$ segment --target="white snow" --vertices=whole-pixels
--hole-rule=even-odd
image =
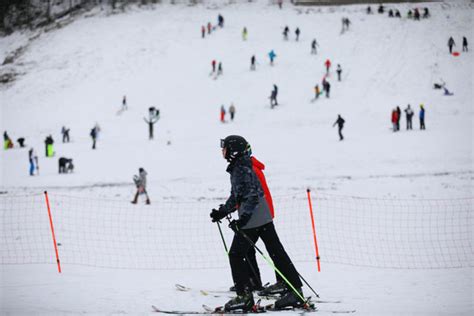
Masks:
[[[265,162],[267,179],[274,196],[299,194],[307,188],[338,195],[393,198],[460,198],[473,196],[473,51],[454,57],[448,53],[447,40],[452,35],[460,52],[462,35],[473,43],[473,5],[468,1],[415,4],[430,9],[432,18],[418,22],[365,13],[365,6],[317,7],[294,7],[288,4],[281,10],[265,1],[230,5],[162,5],[129,8],[125,13],[109,15],[95,11],[60,29],[42,33],[38,38],[29,42],[26,52],[12,65],[24,73],[11,85],[0,88],[1,131],[6,130],[14,141],[21,136],[26,138],[27,148],[0,151],[0,186],[7,196],[23,192],[30,194],[45,191],[83,197],[112,198],[127,204],[135,192],[131,177],[143,166],[148,172],[149,190],[153,205],[169,199],[180,201],[204,197],[219,204],[229,191],[226,163],[221,156],[218,139],[236,133],[249,139],[255,156]],[[174,282],[200,289],[226,289],[231,283],[230,268],[207,270],[123,270],[65,265],[60,276],[53,265],[1,265],[0,313],[13,315],[34,314],[151,314],[151,303],[164,308],[200,309],[200,304],[217,305],[225,303],[226,298],[215,298],[174,291]],[[321,309],[356,309],[358,315],[468,315],[473,313],[472,268],[423,270],[370,268],[335,264],[325,264],[321,273],[316,272],[315,263],[296,262],[300,271],[321,294],[322,299],[341,299],[343,304],[320,304]],[[405,116],[401,120],[402,130],[396,134],[391,131],[390,111],[398,105],[403,110],[409,102],[415,112],[413,131],[405,131]],[[314,84],[321,82],[327,57],[332,63],[330,100],[323,97],[311,104]],[[0,38],[0,60],[24,43],[34,33],[23,32]],[[155,140],[148,141],[148,127],[143,120],[150,106],[160,108],[161,118],[155,126]],[[216,23],[218,12],[224,15],[225,27],[201,40],[200,27],[210,21]],[[73,157],[76,169],[72,175],[57,175],[57,157]],[[34,146],[40,159],[40,176],[28,176],[28,150]],[[235,121],[221,124],[218,110],[223,103],[227,109],[232,101],[237,109]],[[44,158],[44,138],[51,133],[55,140],[56,158]],[[212,58],[223,62],[224,75],[216,80],[209,76]],[[102,130],[96,151],[91,150],[90,130],[97,121]],[[332,125],[340,113],[346,121],[343,143],[338,141],[337,128]],[[417,117],[420,103],[425,104],[427,129],[420,132]],[[432,87],[441,77],[455,95],[447,97]],[[274,83],[279,86],[278,107],[270,109],[268,97]],[[60,131],[63,125],[71,128],[72,143],[62,145]],[[352,23],[349,31],[341,35],[341,17],[349,17]],[[123,95],[127,96],[129,110],[117,116]],[[265,281],[273,281],[273,273],[262,263],[261,268]],[[314,37],[319,41],[318,55],[310,55],[310,44]],[[338,63],[343,67],[343,81],[337,82],[334,69]],[[267,54],[273,48],[277,55],[274,67],[269,65]],[[283,41],[281,34],[285,25],[290,26],[290,41]],[[257,57],[257,72],[249,71],[251,54]],[[393,4],[405,15],[411,4]],[[244,26],[249,30],[248,41],[242,41],[241,32]],[[296,26],[301,29],[300,42],[293,40]],[[277,222],[277,230],[284,229],[285,222]]]

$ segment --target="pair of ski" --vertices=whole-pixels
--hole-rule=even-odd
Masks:
[[[195,292],[197,291],[204,296],[223,297],[233,298],[235,295],[229,291],[223,291],[199,290],[193,289],[179,284],[175,284],[175,286],[178,291],[189,292]],[[337,304],[342,302],[339,300],[325,300],[315,299],[317,300],[312,300],[313,303],[322,304],[320,303],[324,303]],[[263,296],[257,295],[259,298],[264,299],[275,299],[276,297],[275,295],[271,295]]]

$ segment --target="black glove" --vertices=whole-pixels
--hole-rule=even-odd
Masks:
[[[227,212],[221,210],[222,207],[220,207],[219,210],[213,209],[210,214],[211,219],[212,217],[212,222],[217,222],[221,220],[222,219],[227,216]]]
[[[247,213],[243,213],[240,217],[239,220],[232,220],[229,224],[229,228],[230,228],[235,232],[239,231],[241,228],[247,224],[251,217],[251,215]]]

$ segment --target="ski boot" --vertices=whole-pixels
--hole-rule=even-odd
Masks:
[[[277,300],[274,305],[275,309],[283,309],[288,307],[297,308],[305,308],[306,303],[303,299],[302,301],[303,294],[301,288],[297,289],[296,289],[301,296],[297,295],[294,290],[290,289]]]
[[[245,291],[242,295],[238,295],[234,298],[229,301],[225,304],[224,309],[226,311],[241,310],[245,312],[251,311],[255,305],[252,292],[250,291]]]
[[[258,295],[261,296],[273,296],[278,294],[282,294],[286,292],[287,292],[287,288],[285,284],[282,282],[278,281],[274,284],[269,286],[258,292]]]

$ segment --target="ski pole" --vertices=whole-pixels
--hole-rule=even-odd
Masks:
[[[279,274],[282,278],[293,291],[300,299],[306,303],[307,303],[307,301],[296,289],[291,283],[284,275],[274,264],[256,245],[243,231],[237,229],[238,232],[248,241],[250,245],[256,249],[259,253],[267,262],[274,271]],[[308,286],[319,299],[319,296],[297,271],[296,271],[298,275]],[[228,216],[227,218],[230,224],[230,217]]]
[[[229,252],[224,238],[220,225],[220,221],[216,221],[216,223],[218,227],[221,238],[224,245],[225,250],[228,256],[229,254]]]

